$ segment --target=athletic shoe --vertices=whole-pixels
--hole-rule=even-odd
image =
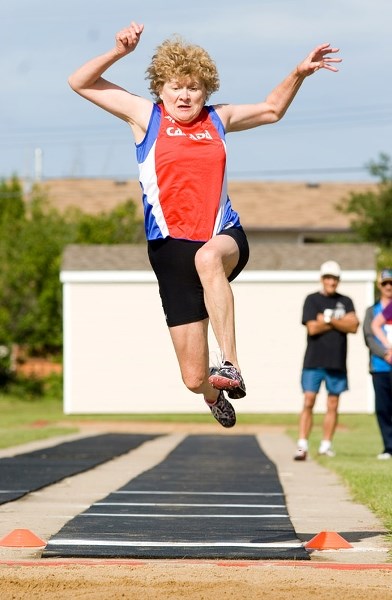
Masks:
[[[297,448],[296,452],[294,456],[294,460],[297,461],[305,461],[307,458],[307,452],[305,449],[301,448]]]
[[[331,449],[328,449],[320,451],[319,449],[318,454],[320,456],[334,457],[335,456],[335,452],[330,448]]]
[[[229,398],[234,399],[243,398],[246,394],[246,389],[244,381],[239,371],[229,361],[225,361],[219,368],[213,366],[210,370],[209,382],[214,388],[227,391]]]
[[[384,452],[378,455],[377,454],[377,459],[380,460],[388,460],[392,458],[392,454],[388,452]]]
[[[234,409],[230,402],[225,398],[223,391],[220,391],[218,398],[214,404],[209,404],[206,400],[206,402],[210,409],[212,414],[217,421],[225,428],[229,428],[233,427],[236,423],[236,414]]]

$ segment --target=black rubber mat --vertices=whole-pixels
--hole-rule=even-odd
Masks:
[[[181,558],[307,560],[309,556],[295,533],[286,508],[284,494],[274,465],[262,451],[254,435],[196,435],[187,437],[163,462],[132,480],[125,486],[98,502],[66,524],[49,542],[44,552],[43,557],[152,558],[156,559]]]
[[[27,494],[57,482],[65,478],[85,471],[136,448],[143,443],[157,437],[156,435],[124,434],[117,434],[113,433],[83,438],[43,449],[7,458],[0,459],[0,505],[22,497]]]

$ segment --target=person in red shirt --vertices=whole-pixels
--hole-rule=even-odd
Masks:
[[[235,335],[234,302],[230,283],[244,267],[248,259],[249,249],[245,234],[227,195],[225,134],[277,122],[283,117],[305,79],[320,69],[338,71],[335,65],[342,59],[331,56],[339,51],[326,43],[317,46],[262,102],[237,105],[226,103],[207,106],[208,97],[219,89],[219,77],[215,64],[204,49],[175,38],[164,41],[157,49],[147,70],[153,100],[138,96],[102,77],[108,68],[135,50],[144,31],[144,25],[134,22],[116,34],[114,46],[107,52],[90,60],[75,71],[69,78],[70,87],[83,97],[126,122],[133,133],[142,189],[149,258],[158,280],[162,304],[184,382],[187,388],[197,394],[202,394],[214,417],[225,427],[232,427],[236,421],[235,410],[223,393],[234,399],[244,397],[246,390],[238,360]],[[210,321],[222,356],[221,364],[209,369],[208,330]]]

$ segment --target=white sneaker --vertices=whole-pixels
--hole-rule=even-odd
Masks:
[[[377,457],[378,460],[388,460],[392,458],[392,454],[391,454],[387,452],[383,452],[385,453],[378,454]]]
[[[318,454],[318,455],[323,456],[333,457],[335,456],[335,452],[330,448],[325,450],[319,449]]]
[[[303,449],[305,448],[298,447],[294,456],[294,460],[297,461],[305,461],[307,458],[307,450]]]

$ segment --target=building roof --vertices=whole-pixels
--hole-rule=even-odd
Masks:
[[[289,271],[293,270],[300,271],[318,270],[322,262],[332,259],[338,262],[343,271],[359,270],[374,270],[376,263],[376,247],[370,244],[303,244],[281,243],[256,243],[250,244],[250,258],[245,270]],[[61,271],[128,271],[151,270],[145,244],[118,244],[114,245],[68,245],[64,250]]]
[[[246,268],[250,270],[301,270],[319,270],[321,264],[328,260],[334,260],[339,263],[343,271],[360,270],[375,270],[377,248],[371,244],[327,244],[323,243],[315,244],[273,243],[268,244],[257,242],[250,245],[250,257]]]
[[[312,184],[304,182],[233,181],[229,185],[229,194],[234,208],[239,212],[242,225],[249,230],[264,230],[341,231],[347,231],[350,226],[350,217],[336,210],[336,205],[344,198],[348,197],[351,192],[363,193],[376,189],[376,184],[358,183],[324,183]],[[141,188],[138,180],[120,181],[105,179],[52,179],[40,184],[43,190],[47,192],[50,202],[62,211],[71,206],[76,206],[91,214],[113,210],[116,205],[132,198],[138,207],[138,214],[142,218]]]
[[[81,245],[74,244],[66,246],[63,256],[61,271],[122,271],[145,270],[152,270],[148,258],[145,244]]]

